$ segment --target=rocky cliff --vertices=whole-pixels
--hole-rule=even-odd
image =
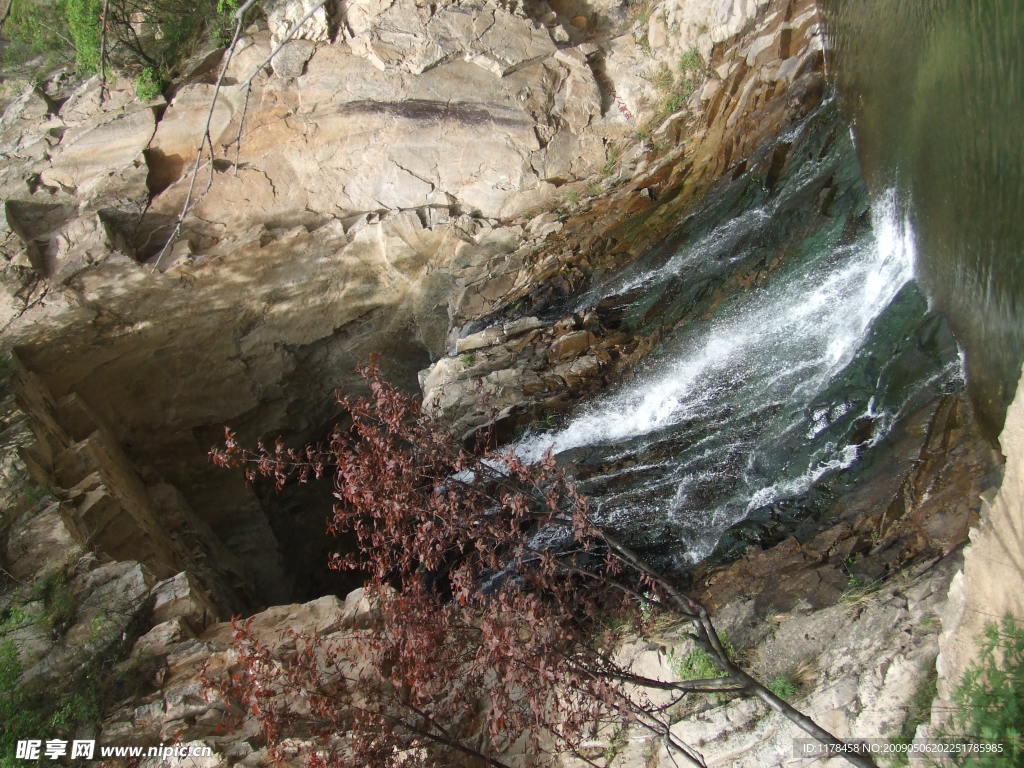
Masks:
[[[822,60],[816,9],[810,1],[586,6],[353,4],[319,10],[268,68],[259,65],[304,13],[301,4],[282,6],[246,32],[210,118],[215,157],[198,168],[200,199],[172,248],[160,255],[191,180],[190,167],[213,89],[217,56],[202,57],[166,103],[141,104],[123,87],[100,104],[95,80],[72,88],[64,75],[19,93],[3,113],[3,339],[18,352],[22,398],[39,443],[25,452],[37,483],[81,496],[76,487],[95,466],[60,469],[64,451],[87,454],[80,445],[100,424],[104,455],[133,475],[114,495],[123,509],[172,507],[171,520],[200,516],[215,540],[234,553],[222,590],[253,606],[281,601],[293,592],[274,535],[258,500],[208,468],[202,456],[228,421],[245,437],[276,432],[306,436],[330,418],[330,390],[354,387],[353,362],[381,350],[388,375],[411,386],[422,368],[428,396],[466,429],[482,421],[465,392],[482,380],[503,408],[553,407],[601,385],[644,355],[650,343],[605,331],[597,317],[534,320],[529,314],[612,266],[628,262],[696,200],[700,192],[820,98]],[[154,568],[189,568],[188,558],[170,548]],[[80,506],[76,514],[88,539],[96,529]],[[464,364],[474,348],[480,363]]]
[[[465,435],[488,421],[510,429],[557,411],[625,374],[651,350],[656,334],[625,333],[595,306],[570,306],[597,278],[636,259],[720,180],[753,164],[769,179],[787,164],[786,148],[758,151],[819,105],[825,93],[820,22],[812,0],[670,0],[622,5],[608,2],[353,2],[326,4],[267,65],[267,56],[314,4],[296,0],[276,5],[245,33],[211,114],[212,152],[197,168],[199,199],[175,241],[165,248],[185,199],[222,52],[199,56],[165,99],[141,104],[123,83],[101,102],[98,83],[58,75],[43,85],[7,83],[0,139],[4,217],[0,226],[2,344],[14,353],[4,421],[5,493],[3,572],[10,582],[3,606],[51,617],[58,592],[73,606],[50,622],[17,630],[25,674],[56,680],[78,675],[85,657],[74,648],[117,648],[118,664],[144,683],[107,715],[101,737],[112,742],[204,741],[217,749],[209,765],[264,765],[266,756],[252,734],[217,735],[218,709],[200,695],[198,673],[205,661],[226,662],[227,616],[262,609],[256,623],[270,638],[289,628],[334,631],[365,609],[358,598],[313,597],[303,561],[321,558],[295,531],[316,530],[320,520],[274,526],[271,501],[206,465],[205,452],[230,422],[245,439],[279,431],[294,439],[316,434],[331,419],[330,391],[357,387],[353,363],[381,351],[386,374],[409,387],[421,384],[427,404]],[[880,523],[871,500],[862,499],[839,529],[806,546],[790,540],[762,555],[755,547],[730,571],[701,574],[706,588],[768,676],[820,657],[820,670],[808,674],[808,701],[836,727],[892,727],[882,710],[903,705],[870,693],[904,679],[862,670],[875,658],[899,670],[924,669],[935,655],[934,634],[924,620],[938,611],[952,561],[924,568],[920,557],[943,558],[962,540],[973,504],[932,505],[941,494],[970,498],[985,487],[991,463],[949,401],[924,415],[905,453],[927,469],[891,476],[876,494],[893,513]],[[849,557],[881,545],[886,575],[913,563],[905,587],[855,607],[838,605]],[[744,751],[751,766],[766,758],[751,743],[787,749],[781,724],[769,721],[739,732],[719,764]],[[734,703],[679,725],[696,743],[718,737],[724,723],[756,723],[756,714]],[[733,588],[782,568],[801,586],[772,598]],[[685,649],[669,637],[659,648],[635,648],[639,664],[664,665]],[[617,765],[657,765],[656,749],[637,743],[622,752]],[[840,641],[852,609],[865,643],[854,651]],[[824,628],[792,655],[778,650],[812,626]],[[32,586],[55,572],[63,586],[38,599]],[[158,661],[156,672],[130,672],[141,658]],[[773,612],[777,631],[755,630]],[[967,469],[943,476],[954,457]],[[840,696],[822,680],[844,680]],[[806,584],[813,601],[795,598]],[[909,641],[890,631],[906,625]]]

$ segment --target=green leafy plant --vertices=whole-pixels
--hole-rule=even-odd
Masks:
[[[74,45],[76,67],[83,74],[90,74],[98,70],[100,62],[101,32],[100,15],[102,6],[100,0],[64,0],[64,11],[68,30]]]
[[[706,67],[697,48],[692,48],[680,56],[675,72],[663,62],[651,77],[652,83],[660,95],[660,109],[663,116],[680,111],[695,91],[700,80],[706,73]]]
[[[968,668],[953,694],[956,711],[951,724],[952,734],[946,734],[947,739],[975,742],[1000,742],[1003,746],[1002,754],[984,753],[957,755],[952,758],[953,764],[981,768],[1002,768],[1021,765],[1024,760],[1024,639],[1024,629],[1012,615],[1006,614],[999,625],[993,622],[986,625],[978,660]]]
[[[852,574],[848,574],[847,579],[847,588],[840,596],[840,602],[847,605],[854,605],[864,601],[874,593],[882,586],[882,579],[867,580],[863,578]]]
[[[608,151],[605,163],[602,169],[602,176],[610,176],[615,170],[618,165],[622,152],[621,146],[611,146]]]
[[[28,481],[21,490],[22,497],[27,504],[33,507],[44,501],[54,500],[56,497],[53,490]]]
[[[63,7],[61,3],[41,3],[30,0],[11,0],[3,27],[3,34],[6,41],[2,55],[5,68],[15,68],[36,57],[42,57],[39,71],[45,71],[67,58],[74,50],[74,42],[66,37]],[[3,355],[8,361],[10,355]]]
[[[674,674],[681,680],[689,680],[708,679],[722,676],[725,672],[712,658],[706,651],[700,648],[693,648],[685,656],[679,657],[670,654],[670,665]],[[735,649],[725,632],[718,632],[718,638],[730,658],[735,657]]]
[[[797,695],[798,687],[792,676],[784,674],[775,676],[768,684],[768,687],[776,696],[787,701],[790,701]]]
[[[689,74],[698,74],[704,71],[705,64],[697,48],[690,48],[680,56],[677,66],[680,73]]]
[[[55,632],[60,632],[72,623],[76,610],[74,597],[68,584],[66,574],[61,570],[54,570],[33,582],[31,593],[32,600],[41,600],[44,604],[46,612],[45,617],[48,624]]]
[[[663,94],[670,93],[674,86],[675,78],[670,68],[663,62],[652,76],[652,83],[657,90]]]
[[[135,89],[137,97],[144,101],[149,101],[160,95],[166,84],[161,74],[153,67],[147,65],[135,79]]]
[[[99,615],[90,624],[89,639],[83,646],[80,666],[64,680],[49,680],[22,681],[24,668],[13,640],[0,635],[0,768],[25,768],[29,765],[50,764],[46,760],[30,763],[15,758],[17,740],[31,738],[67,738],[85,728],[94,728],[112,704],[137,693],[147,684],[156,668],[157,659],[142,655],[123,661],[135,638],[121,634],[107,615]],[[50,616],[70,593],[61,574],[59,578],[49,577],[35,581],[23,596],[33,600],[46,599]],[[37,619],[24,611],[19,613],[8,608],[3,624]]]

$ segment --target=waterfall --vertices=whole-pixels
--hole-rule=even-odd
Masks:
[[[854,237],[800,240],[817,244],[752,290],[735,293],[706,319],[689,318],[679,323],[629,381],[577,409],[560,429],[528,433],[515,447],[520,456],[534,460],[550,449],[575,470],[582,488],[594,497],[607,520],[649,541],[674,541],[674,557],[693,563],[710,555],[726,530],[757,509],[800,497],[829,475],[849,467],[884,438],[916,391],[946,382],[958,372],[948,359],[915,371],[909,382],[887,370],[927,312],[913,283],[914,232],[892,189],[871,205],[869,226],[862,226]],[[645,295],[699,262],[725,263],[743,257],[750,245],[770,238],[768,230],[783,208],[797,200],[805,206],[807,195],[796,195],[810,177],[822,177],[827,168],[796,168],[793,183],[761,204],[714,223],[701,235],[682,239],[657,265],[625,270],[591,291],[584,302],[618,295],[640,303]]]

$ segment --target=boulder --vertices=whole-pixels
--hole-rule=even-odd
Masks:
[[[164,623],[176,618],[184,621],[194,631],[200,631],[211,623],[219,613],[200,588],[193,577],[186,572],[182,572],[169,579],[159,582],[153,589],[152,621],[159,623]]]
[[[82,131],[69,131],[65,134],[53,159],[52,165],[40,175],[46,184],[74,190],[80,195],[86,195],[111,175],[129,167],[149,144],[156,126],[153,110],[149,108],[141,108]]]

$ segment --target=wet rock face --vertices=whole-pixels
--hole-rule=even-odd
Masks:
[[[651,74],[693,45],[708,51],[725,39],[718,23],[674,37],[663,49],[644,54],[636,21],[617,5],[469,3],[351,3],[314,12],[274,64],[243,85],[314,5],[307,1],[275,4],[264,27],[249,28],[229,68],[209,125],[216,158],[202,163],[197,183],[199,202],[172,248],[162,249],[186,195],[199,132],[205,123],[217,68],[201,61],[167,103],[139,104],[127,83],[116,83],[101,104],[95,80],[73,87],[61,79],[42,89],[27,86],[7,102],[0,126],[0,185],[5,201],[0,230],[0,328],[51,403],[26,404],[40,447],[34,465],[40,481],[70,493],[87,533],[129,509],[148,510],[139,520],[203,520],[210,536],[243,563],[208,577],[228,594],[246,582],[276,601],[290,582],[261,503],[233,478],[206,467],[203,456],[228,421],[247,439],[281,430],[300,438],[331,422],[331,389],[358,387],[353,363],[381,351],[389,377],[415,387],[416,372],[445,357],[448,416],[469,430],[481,422],[467,386],[486,375],[520,416],[557,407],[603,385],[645,353],[645,340],[622,335],[612,318],[547,313],[535,329],[520,325],[510,303],[526,294],[549,301],[574,290],[591,267],[631,257],[606,235],[632,216],[673,218],[695,190],[726,167],[717,160],[695,175],[688,170],[701,153],[739,154],[761,134],[781,125],[772,95],[797,82],[799,66],[780,71],[771,56],[758,54],[754,68],[729,66],[712,75],[744,100],[694,94],[685,110],[659,127],[662,151],[674,142],[689,112],[712,110],[715,127],[730,119],[730,134],[697,142],[698,156],[671,154],[663,162],[647,143],[622,154],[616,147],[662,108]],[[479,363],[466,376],[454,344],[498,314],[506,337],[478,348]],[[574,221],[540,210],[600,188],[599,198],[630,175],[641,179]],[[163,574],[195,569],[185,556],[149,544],[134,555]],[[801,20],[802,38],[786,53],[814,75],[814,30]],[[66,403],[79,403],[103,429],[98,442],[80,428]],[[738,37],[715,54],[715,62],[735,62],[751,41]],[[126,558],[125,543],[105,538],[111,557]],[[765,34],[781,34],[778,17],[763,17]],[[735,10],[750,25],[760,5]],[[655,205],[660,195],[679,204],[671,211]]]
[[[545,249],[521,249],[464,277],[449,301],[451,325],[445,357],[419,376],[426,406],[452,423],[460,435],[492,420],[525,422],[561,411],[584,395],[619,377],[653,348],[653,340],[665,330],[653,322],[641,332],[624,330],[620,308],[587,301],[587,290],[603,277],[630,264],[683,219],[717,180],[738,176],[754,165],[770,187],[788,161],[785,144],[770,156],[759,157],[759,151],[821,101],[823,83],[819,21],[813,2],[780,6],[763,2],[698,9],[668,4],[654,8],[650,19],[682,29],[701,13],[715,22],[694,26],[685,44],[706,51],[707,60],[684,110],[657,123],[650,136],[604,166],[610,177],[598,198],[569,203],[559,219],[535,218],[527,228],[545,239]],[[749,290],[780,264],[746,264],[710,296],[691,303],[702,311],[736,291]],[[614,98],[611,108],[630,116],[630,105],[620,102],[615,62],[620,54],[613,41],[605,52],[599,80]],[[542,317],[548,330],[533,333],[528,344],[512,337],[509,325],[533,317]],[[657,152],[655,145],[682,143],[667,154]],[[660,323],[673,323],[683,310],[674,307],[676,314]]]

